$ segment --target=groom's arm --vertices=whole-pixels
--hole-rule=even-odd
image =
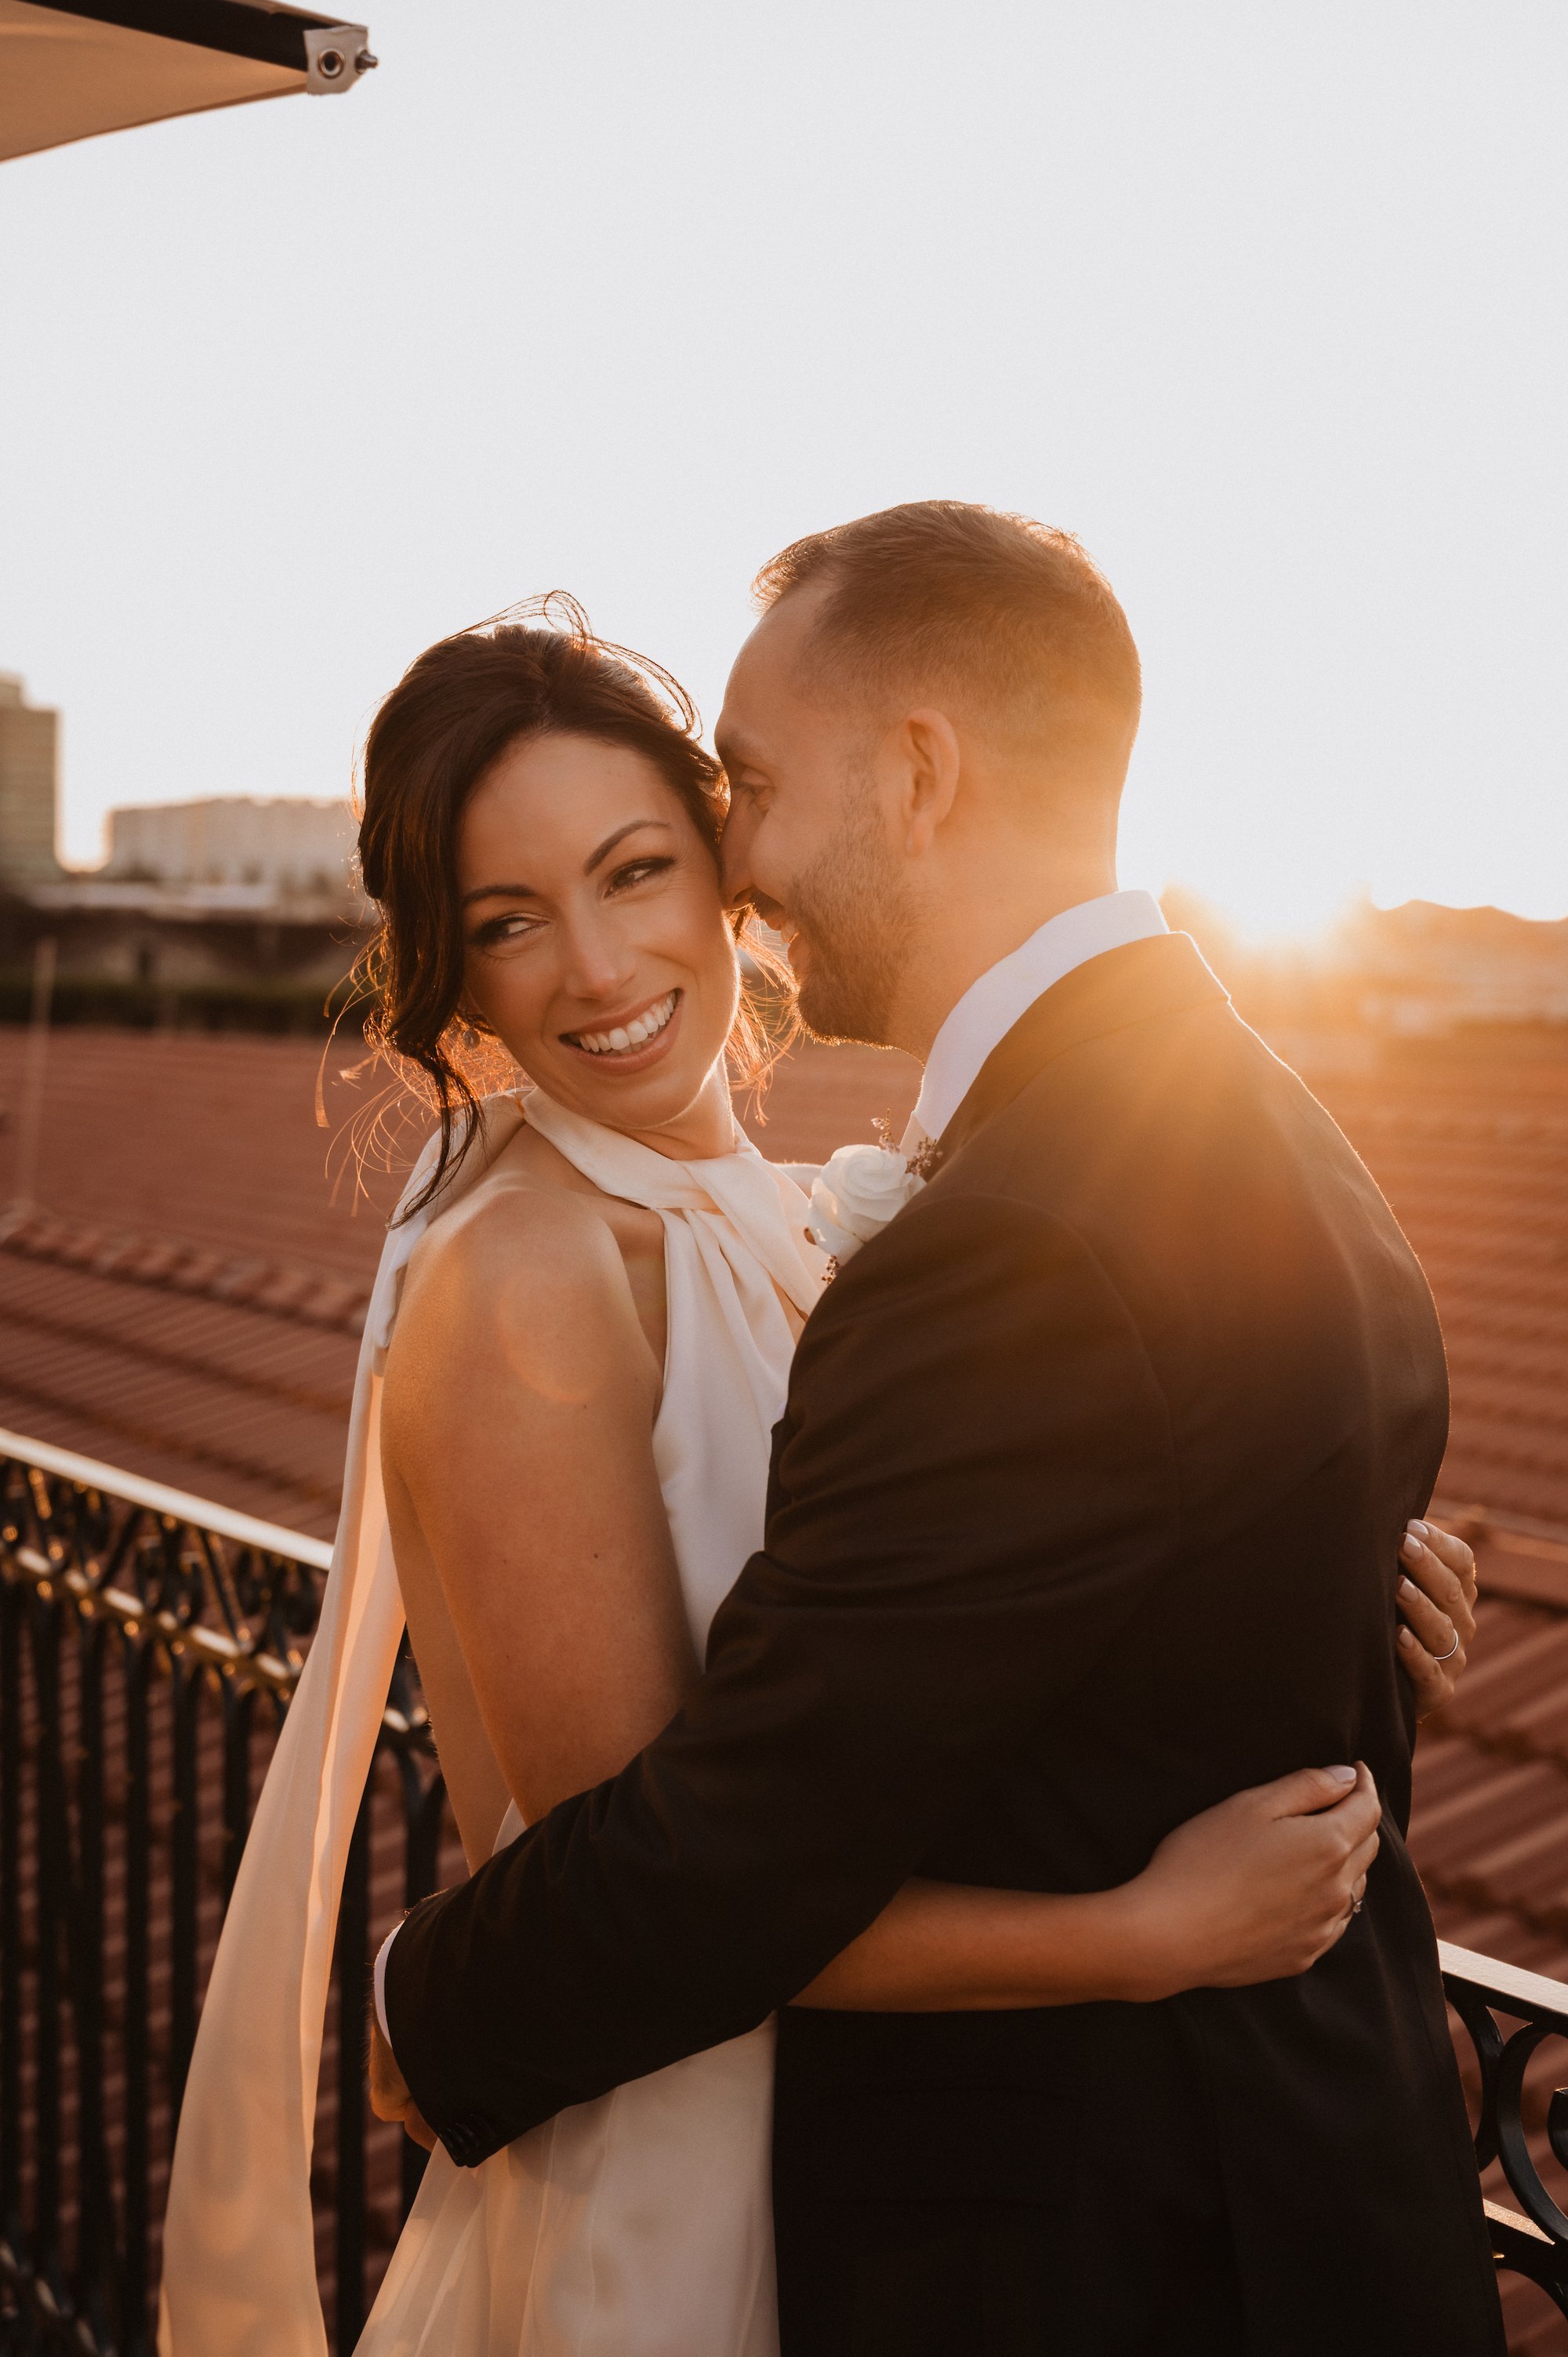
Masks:
[[[392,2048],[420,2108],[457,2159],[472,2163],[556,2111],[752,2027],[800,1989],[873,1919],[952,1822],[1063,1695],[1088,1674],[1174,1546],[1177,1505],[1168,1415],[1132,1318],[1092,1254],[1071,1231],[1030,1206],[932,1191],[851,1265],[809,1323],[792,1380],[789,1435],[776,1463],[765,1552],[752,1557],[714,1623],[707,1673],[681,1715],[620,1776],[562,1805],[467,1880],[413,1911],[387,1955],[385,1996]]]

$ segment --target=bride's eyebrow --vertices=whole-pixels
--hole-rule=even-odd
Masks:
[[[583,875],[591,876],[617,846],[628,836],[640,830],[650,828],[674,833],[671,823],[655,818],[641,818],[628,823],[605,839],[590,855],[584,864]],[[460,907],[466,908],[474,902],[491,897],[516,899],[539,897],[537,887],[519,882],[499,882],[474,888],[461,896]]]
[[[669,822],[652,818],[639,818],[627,823],[605,839],[585,862],[583,871],[585,877],[591,876],[615,848],[628,836],[642,829],[653,828],[669,833],[675,831]]]

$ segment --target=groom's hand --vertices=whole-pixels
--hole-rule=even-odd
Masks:
[[[437,2140],[417,2107],[378,2022],[372,2017],[368,2063],[369,2088],[372,2111],[382,2120],[399,2122],[412,2138],[428,2151],[434,2150]]]

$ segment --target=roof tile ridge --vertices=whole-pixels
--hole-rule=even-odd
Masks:
[[[0,1251],[30,1260],[74,1267],[108,1279],[247,1308],[288,1322],[358,1335],[361,1331],[371,1292],[369,1285],[296,1263],[262,1257],[226,1256],[221,1250],[187,1240],[142,1236],[30,1207],[14,1206],[0,1213]]]
[[[1477,1501],[1444,1497],[1440,1494],[1431,1499],[1430,1516],[1473,1544],[1475,1537],[1499,1534],[1539,1541],[1550,1547],[1561,1547],[1568,1555],[1568,1523],[1523,1516],[1509,1510]]]

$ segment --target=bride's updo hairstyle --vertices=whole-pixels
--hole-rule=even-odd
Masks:
[[[360,969],[372,1006],[365,1034],[437,1114],[440,1146],[431,1177],[409,1211],[427,1202],[462,1161],[474,1135],[478,1095],[515,1070],[493,1034],[464,1006],[465,944],[456,878],[456,843],[463,813],[480,779],[508,748],[529,738],[568,734],[633,750],[655,765],[715,857],[729,796],[722,769],[699,741],[696,708],[682,685],[652,661],[595,636],[577,601],[557,590],[445,639],[420,654],[377,711],[364,746],[359,857],[361,879],[382,920]],[[737,1078],[757,1084],[769,1062],[768,1034],[756,1004],[744,987],[728,1053]],[[747,950],[773,988],[785,988],[788,968],[751,940]],[[748,920],[741,910],[730,921],[738,940]]]

